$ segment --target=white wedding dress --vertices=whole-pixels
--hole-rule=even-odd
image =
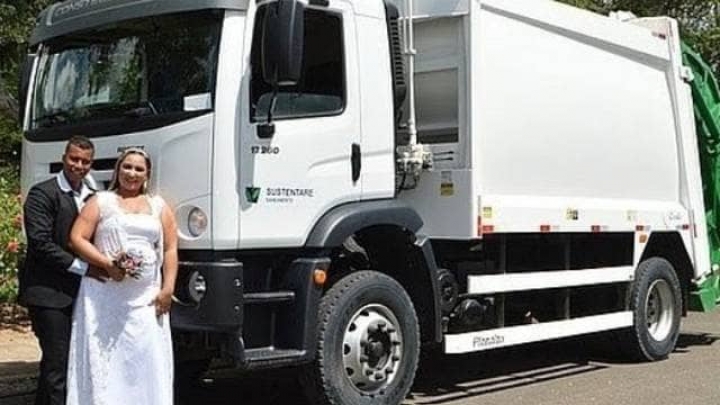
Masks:
[[[67,382],[68,405],[171,405],[173,397],[173,355],[168,314],[156,317],[153,301],[161,287],[162,226],[160,218],[163,202],[158,196],[149,199],[152,213],[126,213],[119,207],[117,195],[113,192],[101,192],[97,194],[100,216],[95,235],[95,244],[101,252],[111,255],[121,249],[142,258],[141,270],[135,278],[128,277],[119,282],[109,280],[104,283],[88,277],[83,278],[74,310]]]

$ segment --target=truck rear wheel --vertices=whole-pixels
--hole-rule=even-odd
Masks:
[[[323,297],[319,310],[318,343],[315,362],[311,364],[309,372],[302,375],[313,404],[339,405],[401,404],[412,385],[419,357],[419,329],[416,315],[412,302],[403,287],[394,279],[375,271],[360,271],[351,273],[338,281]]]
[[[631,356],[641,360],[654,361],[666,358],[674,349],[679,335],[682,306],[682,295],[679,281],[673,267],[667,260],[660,258],[651,258],[639,264],[635,282],[631,288],[629,299],[630,308],[633,312],[634,322],[633,328],[628,333],[626,349]]]

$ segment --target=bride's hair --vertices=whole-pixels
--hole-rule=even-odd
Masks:
[[[150,178],[152,169],[152,162],[147,152],[139,148],[128,148],[123,151],[118,158],[115,165],[112,178],[108,190],[112,191],[118,189],[120,185],[119,183],[118,176],[119,170],[122,163],[129,155],[134,154],[142,156],[145,160],[147,171],[147,178],[140,190],[140,194],[146,194],[148,187],[148,182]]]

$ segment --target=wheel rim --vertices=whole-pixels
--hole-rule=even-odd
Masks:
[[[352,316],[343,336],[343,363],[345,374],[355,389],[364,395],[384,394],[386,387],[390,385],[395,378],[402,360],[403,352],[403,342],[398,320],[392,311],[383,305],[371,304],[360,309]]]
[[[671,288],[667,281],[662,280],[655,280],[649,287],[645,305],[647,328],[651,337],[657,341],[663,341],[669,336],[672,330],[675,310],[674,305],[674,300]]]

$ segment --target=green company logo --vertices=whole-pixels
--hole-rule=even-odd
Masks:
[[[260,195],[261,188],[257,187],[246,187],[245,191],[246,199],[251,203],[257,203]]]

